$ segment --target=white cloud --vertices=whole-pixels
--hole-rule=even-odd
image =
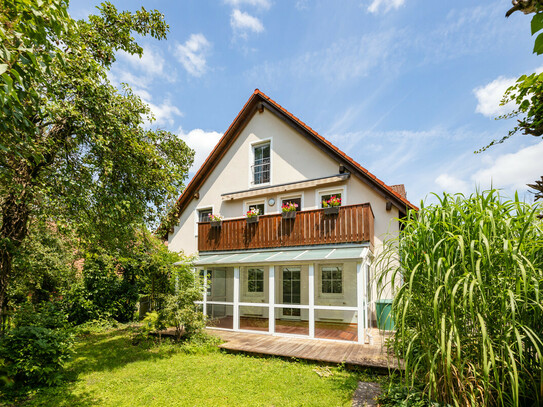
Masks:
[[[197,171],[201,166],[212,150],[216,145],[222,136],[222,134],[214,131],[208,132],[201,129],[194,129],[187,133],[186,134],[181,128],[179,131],[179,137],[191,148],[195,150],[195,156],[193,165],[191,168],[191,172]]]
[[[445,174],[445,173],[440,175],[435,179],[435,183],[444,191],[451,193],[467,193],[469,190],[469,186],[467,182],[462,180],[458,178],[453,175]]]
[[[175,51],[177,58],[189,74],[196,77],[200,77],[206,72],[207,68],[206,58],[211,46],[209,42],[203,34],[192,34],[184,44],[178,44]]]
[[[513,106],[510,103],[504,106],[499,106],[506,90],[515,83],[516,79],[501,76],[491,82],[483,86],[478,87],[473,90],[478,102],[476,109],[476,112],[488,117],[495,117],[509,113],[513,110]]]
[[[295,4],[295,6],[298,10],[303,11],[301,10],[306,10],[308,7],[308,0],[297,0]]]
[[[312,79],[320,81],[327,81],[331,84],[338,84],[344,82],[349,82],[372,74],[376,69],[392,71],[391,75],[400,69],[401,63],[387,63],[402,53],[402,40],[404,33],[395,29],[376,33],[370,33],[362,36],[345,38],[331,44],[326,48],[306,52],[292,58],[274,62],[265,62],[252,68],[248,73],[249,78],[260,86],[273,90],[277,83],[282,82],[288,79],[294,82]]]
[[[255,7],[262,9],[269,9],[271,6],[271,2],[268,0],[225,0],[225,3],[230,5],[233,7],[238,8],[244,5],[247,5]]]
[[[397,9],[402,6],[405,2],[405,0],[372,0],[371,4],[368,6],[367,10],[371,13],[378,13],[381,9],[381,5],[383,9],[382,11],[385,13],[393,9]]]
[[[234,9],[231,14],[230,24],[234,31],[243,37],[247,37],[247,31],[251,31],[255,33],[259,33],[264,31],[264,27],[261,21],[257,18],[245,12],[243,12],[238,9]]]
[[[161,54],[157,51],[149,47],[145,47],[141,58],[136,54],[132,54],[122,51],[119,52],[119,56],[128,62],[131,66],[144,72],[152,75],[159,76],[163,74],[164,70],[165,61]]]
[[[481,169],[471,176],[472,181],[484,188],[492,186],[496,188],[503,188],[511,190],[525,190],[529,187],[525,185],[537,179],[543,174],[543,165],[540,158],[543,157],[543,140],[537,144],[523,148],[514,153],[503,154],[490,161],[490,165],[486,168]]]
[[[175,117],[183,115],[181,111],[168,100],[165,101],[159,105],[154,104],[145,99],[142,98],[143,101],[148,104],[155,118],[154,124],[161,126],[167,125],[171,127],[174,123]]]

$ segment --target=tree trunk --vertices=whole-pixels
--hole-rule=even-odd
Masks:
[[[14,254],[21,244],[27,233],[29,215],[28,194],[23,190],[21,194],[10,193],[1,200],[2,220],[2,224],[0,230],[0,332],[6,328],[8,320],[8,306],[7,289],[12,269],[12,262]]]

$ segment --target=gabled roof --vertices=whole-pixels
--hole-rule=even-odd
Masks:
[[[403,214],[408,209],[419,209],[411,203],[400,193],[393,188],[387,185],[366,169],[284,108],[258,89],[256,89],[207,158],[178,199],[176,205],[178,217],[197,194],[199,188],[208,177],[256,111],[267,109],[288,124],[296,129],[322,150],[344,165],[345,168],[393,203]]]

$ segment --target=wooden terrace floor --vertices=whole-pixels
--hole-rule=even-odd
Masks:
[[[372,345],[335,341],[327,341],[314,339],[280,336],[208,329],[209,333],[219,337],[226,342],[218,346],[228,351],[289,357],[336,364],[344,363],[348,365],[384,369],[390,368],[397,369],[398,365],[396,360],[386,354],[386,349],[377,329],[372,332],[376,344]]]

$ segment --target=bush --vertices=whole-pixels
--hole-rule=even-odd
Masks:
[[[67,316],[56,303],[45,303],[37,305],[26,303],[18,308],[13,318],[14,327],[3,334],[0,340],[0,358],[3,372],[9,380],[22,384],[56,385],[62,380],[63,363],[72,355],[73,336],[68,330]]]
[[[401,384],[395,383],[391,383],[387,389],[385,389],[381,396],[378,397],[379,406],[384,407],[437,407],[444,406],[446,405],[430,401],[421,389],[417,387],[409,388]]]
[[[83,272],[84,292],[79,294],[84,298],[92,303],[93,314],[89,315],[87,320],[97,319],[110,317],[120,322],[128,322],[133,320],[137,302],[139,297],[138,287],[134,274],[128,271],[133,271],[129,264],[130,259],[115,259],[109,255],[101,254],[91,254],[86,257]]]
[[[56,330],[38,326],[22,326],[9,330],[0,341],[0,357],[3,361],[4,367],[8,377],[12,378],[17,382],[25,384],[43,384],[49,386],[59,384],[62,379],[63,364],[70,357],[73,342],[70,334],[62,330]]]
[[[47,302],[41,304],[35,305],[28,303],[21,305],[16,311],[13,318],[13,325],[16,327],[31,326],[38,326],[50,329],[66,329],[69,325],[68,320],[68,316],[59,303]]]
[[[429,399],[460,406],[497,405],[542,405],[543,399],[543,303],[541,296],[543,289],[543,223],[537,217],[540,207],[515,200],[503,201],[495,190],[469,196],[444,194],[438,204],[412,211],[402,222],[403,230],[399,241],[391,242],[390,249],[380,256],[378,264],[385,269],[380,282],[404,281],[395,296],[393,306],[396,328],[394,348],[398,357],[405,361],[405,384],[409,387],[420,380]]]

